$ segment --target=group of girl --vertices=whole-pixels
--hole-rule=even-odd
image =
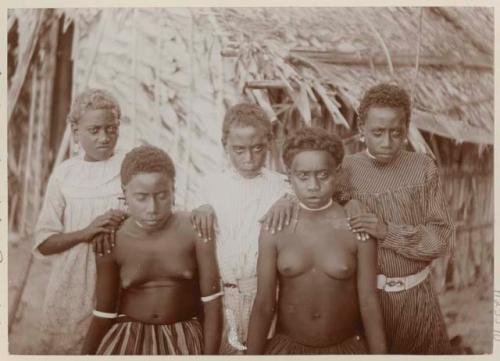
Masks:
[[[190,212],[174,211],[175,166],[167,153],[153,146],[140,146],[125,154],[115,149],[119,131],[120,109],[115,99],[105,90],[89,90],[76,97],[69,116],[73,137],[83,149],[84,156],[71,158],[56,167],[49,180],[35,235],[35,254],[54,258],[44,306],[43,330],[48,354],[323,354],[376,353],[439,354],[451,352],[447,332],[428,270],[433,259],[448,253],[453,245],[453,228],[440,187],[438,171],[433,161],[425,155],[404,150],[410,118],[410,101],[406,91],[395,85],[381,84],[366,91],[359,108],[359,128],[367,150],[346,157],[340,138],[322,129],[305,127],[292,134],[283,145],[283,160],[287,168],[287,178],[264,167],[272,135],[271,123],[261,108],[248,103],[230,107],[223,120],[222,141],[230,166],[221,172],[203,179],[198,196],[199,207]]]

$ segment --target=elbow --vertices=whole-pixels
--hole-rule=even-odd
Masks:
[[[276,303],[271,301],[263,300],[256,299],[253,306],[252,311],[252,312],[260,317],[264,318],[268,318],[273,317],[274,314],[276,310],[275,304]]]
[[[52,254],[50,246],[47,245],[47,240],[46,240],[37,247],[36,250],[38,250],[39,253],[44,256],[48,256]]]

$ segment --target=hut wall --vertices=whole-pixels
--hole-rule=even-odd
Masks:
[[[89,87],[97,87],[109,90],[116,96],[122,108],[119,147],[126,149],[146,143],[161,147],[171,155],[177,168],[176,191],[176,204],[182,208],[191,207],[196,204],[195,195],[201,175],[215,171],[224,161],[220,142],[222,118],[227,105],[234,103],[239,97],[234,89],[233,80],[229,75],[232,67],[221,59],[221,46],[218,38],[212,34],[213,29],[206,15],[194,9],[182,8],[164,9],[108,9],[87,14],[85,19],[80,18],[76,26],[74,42],[74,95]]]

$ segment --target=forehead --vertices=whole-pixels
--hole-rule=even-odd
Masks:
[[[91,126],[108,125],[116,123],[116,119],[115,115],[113,111],[109,109],[99,109],[97,110],[87,110],[82,116],[79,121],[80,124],[84,126]]]
[[[291,165],[291,169],[298,171],[317,171],[326,169],[330,169],[336,166],[335,160],[331,154],[326,151],[320,150],[305,150],[307,151],[302,151],[294,156]]]
[[[403,108],[379,107],[374,106],[369,108],[365,121],[365,126],[371,128],[400,128],[405,126],[405,116]]]
[[[228,131],[227,138],[227,142],[233,145],[245,145],[256,144],[264,142],[267,140],[267,134],[266,130],[260,127],[249,125],[240,126],[240,125],[235,124],[230,126]]]
[[[168,189],[172,184],[172,179],[168,176],[166,172],[150,172],[146,173],[142,172],[133,175],[127,185],[127,187],[133,192],[148,192]]]

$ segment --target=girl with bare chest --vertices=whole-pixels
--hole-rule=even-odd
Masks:
[[[385,353],[386,347],[380,307],[376,290],[376,247],[374,241],[359,242],[347,226],[347,216],[344,208],[331,200],[335,189],[336,168],[342,162],[343,148],[339,139],[323,130],[315,128],[305,128],[300,130],[285,143],[283,156],[289,172],[289,178],[301,207],[299,217],[277,235],[262,231],[259,239],[258,288],[249,326],[248,353],[257,354],[318,354]],[[265,338],[276,307],[278,315],[277,334],[266,344]],[[276,289],[279,284],[279,297],[276,301]]]
[[[122,185],[129,210],[130,216],[117,233],[117,243],[111,253],[99,258],[97,264],[96,308],[83,350],[83,354],[215,354],[219,348],[222,319],[219,278],[213,241],[203,241],[197,237],[191,225],[189,213],[172,212],[175,170],[172,162],[166,153],[157,148],[144,146],[133,149],[123,160],[121,172]],[[203,310],[203,323],[198,319]]]

